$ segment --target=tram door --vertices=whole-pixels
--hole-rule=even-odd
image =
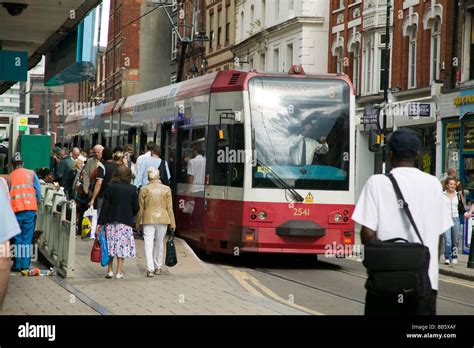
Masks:
[[[192,128],[191,126],[181,125],[176,126],[164,124],[162,128],[162,137],[161,142],[164,158],[168,161],[172,178],[171,183],[173,189],[174,201],[174,210],[176,218],[178,231],[179,235],[185,238],[195,246],[199,247],[204,237],[204,176],[193,183],[190,182],[190,176],[188,173],[190,164],[194,157],[193,149],[198,145],[205,151],[205,127]]]

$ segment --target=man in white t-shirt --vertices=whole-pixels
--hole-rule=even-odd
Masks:
[[[191,192],[197,192],[205,190],[204,189],[206,159],[203,156],[203,150],[200,145],[196,145],[193,150],[195,157],[188,162],[188,166],[187,173],[189,176],[189,182],[192,186]]]
[[[393,133],[388,141],[389,157],[393,168],[391,172],[398,183],[425,245],[429,248],[430,254],[429,275],[432,291],[427,296],[399,304],[399,296],[387,297],[379,296],[368,291],[366,296],[365,315],[396,315],[409,312],[413,315],[416,313],[430,315],[436,314],[436,301],[438,286],[438,250],[439,236],[453,224],[446,201],[443,197],[442,187],[438,179],[415,168],[415,162],[420,150],[420,141],[416,133],[406,128],[402,128]],[[375,240],[387,240],[395,238],[403,238],[411,242],[420,242],[404,210],[399,208],[398,201],[392,183],[385,175],[373,175],[367,182],[362,192],[353,215],[352,219],[362,226],[361,235],[362,243],[366,244]]]
[[[138,173],[141,166],[143,160],[152,156],[151,151],[152,153],[152,149],[156,146],[154,142],[148,142],[146,146],[147,151],[143,154],[138,157],[135,165],[135,169],[136,173]]]

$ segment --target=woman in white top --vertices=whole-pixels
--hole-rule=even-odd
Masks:
[[[460,200],[462,203],[462,199],[456,191],[456,180],[453,178],[447,178],[444,183],[445,192],[444,192],[445,196],[449,203],[450,210],[454,225],[444,233],[444,243],[445,249],[444,253],[445,259],[445,264],[449,265],[450,263],[457,264],[458,252],[458,236],[460,228],[460,220],[458,207]]]

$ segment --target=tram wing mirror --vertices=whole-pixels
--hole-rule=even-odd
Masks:
[[[229,134],[227,125],[223,125],[221,124],[218,128],[217,141],[218,147],[224,147],[228,145],[229,143]]]

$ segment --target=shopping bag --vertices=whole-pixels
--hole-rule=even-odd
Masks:
[[[97,262],[97,263],[101,262],[101,245],[99,239],[95,239],[93,245],[91,252],[91,261],[93,262]]]
[[[97,210],[96,210],[91,207],[84,212],[81,227],[81,236],[84,240],[84,238],[89,238],[94,239],[95,237],[95,230],[97,227]]]
[[[165,264],[166,266],[171,267],[175,266],[177,263],[177,256],[174,239],[174,231],[172,231],[166,245],[167,249],[166,248]]]
[[[107,240],[106,236],[105,227],[104,226],[100,226],[99,238],[101,247],[101,257],[100,261],[102,266],[104,267],[108,265],[109,263],[110,257],[109,259]]]

